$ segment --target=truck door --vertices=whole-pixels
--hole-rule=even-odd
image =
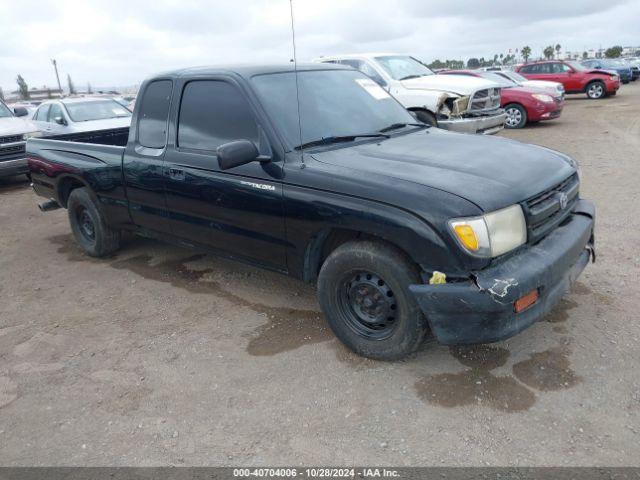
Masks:
[[[123,170],[130,215],[133,223],[141,227],[163,233],[170,233],[164,188],[163,166],[167,142],[167,125],[172,93],[173,81],[169,79],[159,79],[146,84],[141,90],[141,96],[131,128],[130,136],[123,159]]]
[[[238,84],[229,77],[190,80],[180,86],[181,98],[174,104],[171,117],[177,119],[172,125],[164,170],[167,202],[173,234],[196,243],[204,244],[229,255],[244,258],[271,268],[282,270],[286,269],[285,250],[285,237],[281,175],[283,162],[275,158],[269,163],[255,162],[221,171],[216,156],[217,147],[230,141],[244,139],[253,141],[261,152],[270,151],[269,142],[260,125],[255,109]]]

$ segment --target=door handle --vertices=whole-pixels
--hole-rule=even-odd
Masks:
[[[178,180],[184,180],[185,178],[185,173],[183,170],[174,168],[169,168],[169,176],[171,179]]]

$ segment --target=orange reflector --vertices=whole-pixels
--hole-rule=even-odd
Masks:
[[[519,313],[525,310],[534,304],[538,300],[539,296],[538,289],[534,289],[522,297],[517,300],[514,304],[514,309],[515,313]]]

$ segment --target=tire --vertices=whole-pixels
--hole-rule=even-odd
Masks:
[[[96,202],[90,194],[87,188],[79,188],[72,190],[67,203],[68,215],[72,231],[76,240],[81,247],[89,256],[96,257],[101,257],[106,256],[118,250],[120,245],[121,235],[120,231],[108,227],[105,218],[97,206]]]
[[[401,251],[383,242],[368,241],[349,241],[335,249],[325,260],[318,277],[318,296],[320,305],[334,334],[349,348],[360,355],[377,360],[396,360],[407,356],[419,347],[428,329],[426,319],[408,288],[412,284],[421,282],[418,269]]]
[[[504,108],[507,117],[505,121],[505,128],[510,129],[517,129],[522,128],[526,125],[528,117],[526,110],[522,106],[518,104],[513,103],[511,104],[507,104]]]
[[[414,112],[417,119],[421,122],[436,128],[438,127],[437,120],[434,114],[430,112],[422,110],[417,110]]]
[[[600,81],[593,81],[587,85],[585,91],[588,98],[594,100],[604,98],[606,95],[606,88],[604,83]]]

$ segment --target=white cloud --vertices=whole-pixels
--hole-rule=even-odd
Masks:
[[[20,0],[4,0],[0,17],[0,83],[6,91],[15,90],[15,77],[20,72],[31,86],[56,85],[50,58],[57,58],[63,84],[70,73],[76,85],[121,86],[136,84],[153,72],[186,66],[221,63],[286,62],[292,57],[289,0],[153,0],[46,0],[29,2],[28,15]],[[537,55],[545,45],[559,43],[571,51],[617,44],[630,45],[639,43],[640,1],[573,1],[529,0],[525,2],[498,0],[483,2],[468,0],[294,0],[298,57],[302,62],[320,55],[369,50],[410,52],[426,60],[480,56],[490,57],[529,44]]]

